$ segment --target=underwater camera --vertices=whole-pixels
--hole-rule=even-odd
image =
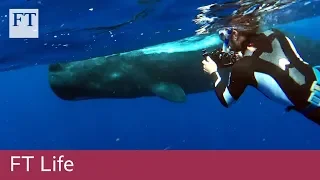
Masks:
[[[203,51],[202,49],[203,55],[204,59],[205,58],[208,56],[217,64],[218,68],[224,68],[232,66],[235,63],[241,58],[241,56],[240,54],[233,51],[227,52],[223,52],[222,49],[218,49],[214,51],[209,53],[204,49]]]

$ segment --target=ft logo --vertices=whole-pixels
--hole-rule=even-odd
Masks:
[[[39,38],[39,10],[37,9],[10,9],[9,12],[9,38]]]

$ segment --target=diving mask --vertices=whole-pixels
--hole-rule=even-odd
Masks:
[[[231,36],[232,32],[232,28],[224,28],[218,31],[218,33],[220,38],[223,42],[222,52],[229,52],[230,50],[229,43]]]

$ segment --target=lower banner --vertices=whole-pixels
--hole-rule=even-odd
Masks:
[[[283,180],[289,179],[292,180],[307,180],[320,179],[319,167],[320,157],[320,151],[175,151],[170,151],[0,151],[0,179],[3,180],[215,180]]]

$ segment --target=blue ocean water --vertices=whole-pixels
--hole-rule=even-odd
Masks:
[[[4,0],[0,6],[1,16],[5,19],[9,8],[32,8],[36,7],[40,9],[43,34],[65,28],[77,28],[81,31],[69,36],[64,36],[59,33],[33,40],[19,41],[6,38],[7,31],[6,22],[1,24],[0,49],[1,57],[15,57],[3,62],[5,68],[9,65],[33,65],[28,67],[6,72],[1,72],[0,77],[1,86],[0,93],[0,149],[164,149],[168,150],[183,149],[320,149],[320,127],[296,112],[285,113],[283,106],[274,103],[252,88],[247,89],[245,93],[238,102],[229,109],[223,108],[213,92],[189,95],[187,104],[174,104],[156,97],[123,100],[111,99],[92,100],[77,102],[68,102],[58,99],[49,88],[47,63],[60,58],[84,58],[141,48],[147,46],[176,40],[193,35],[196,27],[191,21],[197,12],[195,8],[213,2],[206,0],[196,1],[169,0],[157,1],[143,1],[149,4],[140,4],[132,0],[126,2],[94,0],[80,2],[71,0],[42,0],[38,1],[12,0]],[[146,7],[150,13],[144,18],[113,32],[115,36],[110,36],[109,32],[97,36],[91,32],[80,30],[85,28],[101,26],[109,26],[126,21]],[[311,32],[316,32],[316,26],[311,27],[307,25],[320,22],[316,17],[290,24],[286,27],[301,35],[320,40],[320,36]],[[50,44],[71,44],[73,48],[66,49],[44,46],[45,43]]]

